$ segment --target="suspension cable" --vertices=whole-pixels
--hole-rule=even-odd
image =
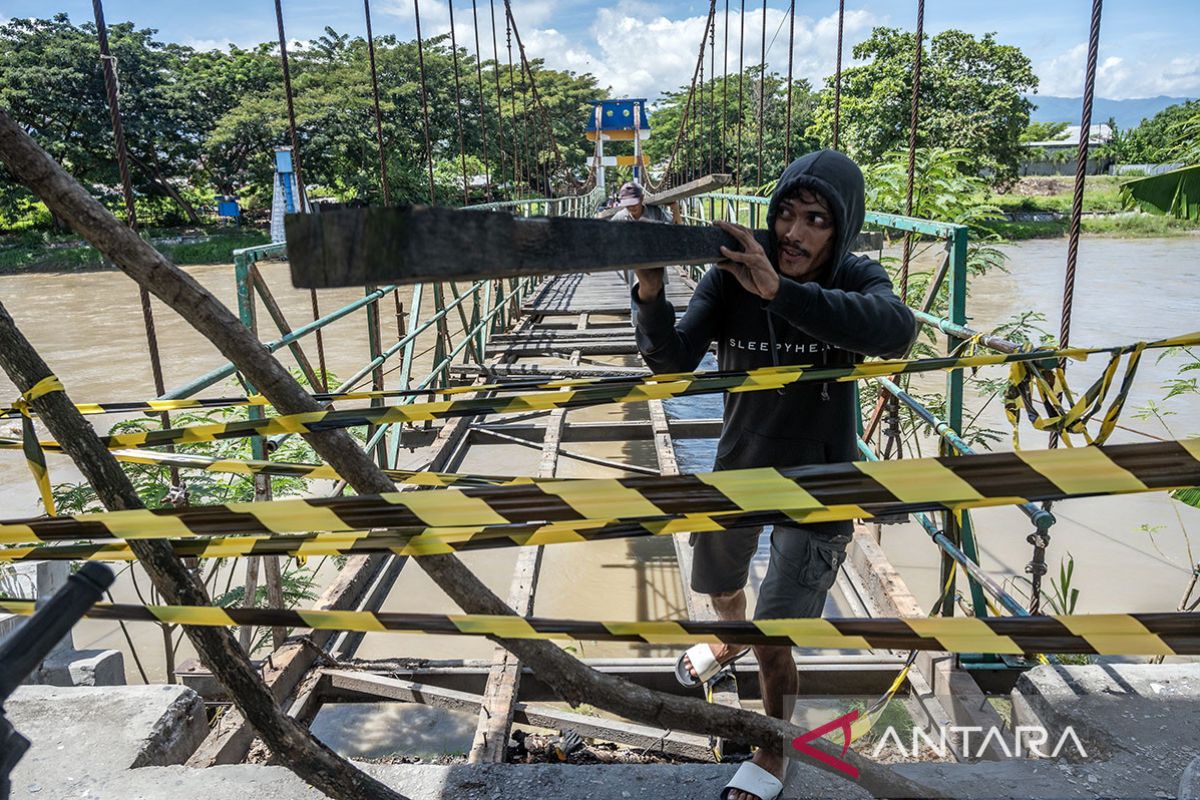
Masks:
[[[911,95],[909,140],[908,145],[907,180],[905,215],[911,217],[913,213],[913,205],[917,132],[919,108],[919,96],[923,48],[923,33],[925,0],[918,0],[917,7],[916,42],[913,59],[913,79]],[[902,261],[899,279],[902,300],[907,301],[909,269],[911,256],[912,233],[910,232],[905,235]]]
[[[795,0],[791,0],[789,7],[788,66],[787,71],[787,115],[784,148],[784,166],[791,163],[790,154],[793,108],[793,85],[794,44],[795,10]]]
[[[758,114],[756,183],[761,185],[763,181],[763,161],[765,108],[766,44],[767,12],[767,0],[763,0],[762,8],[760,58],[759,105]]]
[[[510,112],[513,128],[514,183],[519,187],[528,182],[522,181],[521,174],[527,175],[527,167],[524,163],[525,159],[521,157],[526,149],[528,140],[527,129],[527,124],[522,116],[522,124],[525,128],[526,135],[519,137],[521,142],[518,142],[516,100],[516,91],[512,52],[512,35],[511,20],[506,14],[505,19],[509,83],[510,101]]]
[[[461,78],[454,17],[453,0],[448,0],[450,30],[452,49],[452,60],[454,75],[455,97],[455,115],[459,140],[460,160],[462,178],[463,206],[470,205],[469,190],[469,184],[467,172],[462,113]]]
[[[745,28],[745,0],[741,0],[741,5],[739,17],[740,25],[739,46],[738,104],[737,136],[735,157],[736,161],[736,181],[740,191],[742,191],[743,176],[742,169],[742,139],[744,124],[744,50]]]
[[[491,169],[489,161],[488,130],[485,109],[482,66],[482,55],[480,47],[477,7],[477,0],[472,0],[472,9],[473,29],[476,49],[475,58],[476,64],[482,151],[482,159],[484,168],[485,188],[485,200],[489,202],[492,200],[491,182]]]
[[[380,171],[381,188],[385,207],[390,205],[390,189],[386,165],[386,154],[383,134],[380,98],[376,59],[375,49],[373,37],[370,0],[364,0],[364,9],[365,15],[370,69],[372,84],[374,115],[375,119]]]
[[[691,134],[696,143],[696,152],[695,157],[698,165],[695,171],[698,176],[704,167],[704,147],[707,143],[704,137],[704,58],[701,54],[700,65],[700,93],[696,98],[696,125]],[[704,29],[704,42],[708,43],[708,28]]]
[[[1081,123],[1068,243],[1067,265],[1064,288],[1060,334],[1060,343],[1069,342],[1083,201],[1090,137],[1102,9],[1102,0],[1093,0],[1092,13],[1090,22],[1084,93],[1082,100]],[[1037,529],[1026,538],[1033,547],[1032,557],[1025,570],[1031,577],[1031,614],[1040,612],[1041,594],[1041,579],[1048,571],[1044,556],[1049,544],[1048,530]],[[1051,449],[1058,448],[1060,437],[1056,432],[1052,432],[1048,444]],[[1048,512],[1053,505],[1048,501],[1041,506]],[[1058,364],[1064,372],[1068,362],[1064,359]]]
[[[715,19],[713,24],[709,26],[710,72],[710,129],[705,135],[708,146],[708,174],[714,173],[714,152],[716,148],[716,139],[714,126],[719,125],[719,116],[716,111],[716,83],[715,60]]]
[[[714,24],[716,0],[710,0],[710,8],[705,30],[701,40],[701,44],[697,62],[695,67],[676,138],[664,172],[664,183],[669,181],[674,163],[686,130],[694,97],[698,75],[703,58],[708,38],[708,26]]]
[[[428,107],[428,91],[426,73],[423,51],[423,41],[420,22],[419,0],[413,0],[415,25],[418,47],[418,61],[421,92],[421,100],[423,131],[426,154],[430,203],[436,205],[437,197],[434,175],[434,161],[431,140]]]
[[[567,169],[564,158],[558,145],[548,113],[539,95],[532,67],[527,57],[511,7],[511,0],[505,0],[506,12],[512,25],[513,34],[516,39],[523,68],[529,80],[529,89],[535,105],[541,117],[545,135],[548,139],[555,158],[556,167],[564,171],[565,177],[575,185],[579,183]]]
[[[1078,250],[1081,227],[1081,218],[1090,140],[1090,132],[1097,65],[1102,6],[1102,0],[1093,0],[1089,36],[1087,61],[1076,169],[1069,233],[1066,274],[1064,288],[1060,337],[1060,347],[1066,347],[1069,342]]]
[[[118,165],[127,217],[126,222],[130,229],[135,231],[139,228],[129,166],[129,154],[124,134],[116,69],[116,60],[110,52],[102,0],[93,0],[93,8],[97,30],[97,35]],[[153,382],[158,396],[165,394],[165,383],[150,294],[146,286],[139,286],[139,298],[147,340]],[[171,468],[170,475],[172,488],[182,486],[178,468]],[[164,411],[160,418],[165,429],[171,427],[169,415]],[[53,508],[48,508],[46,513],[53,513]]]
[[[499,172],[504,175],[505,153],[504,124],[503,105],[500,75],[501,69],[501,64],[498,57],[497,31],[495,13],[495,0],[489,0],[493,46],[493,74],[496,94],[497,116],[497,140],[499,155]],[[513,176],[514,185],[517,183],[515,157],[514,155]]]
[[[724,61],[722,83],[721,139],[722,153],[722,172],[728,172],[728,155],[727,132],[728,127],[727,120],[728,98],[728,68],[729,0],[725,0],[724,11],[725,21],[723,35],[723,57]]]
[[[302,177],[300,149],[289,63],[281,0],[275,0],[275,7],[279,41],[290,137],[292,148],[292,163],[299,200],[298,207],[301,212],[307,211],[308,207],[305,185]],[[323,337],[323,333],[319,328],[315,333],[318,356],[318,365],[322,391],[328,391],[328,377]],[[320,319],[321,315],[316,289],[310,289],[311,308],[314,321]]]
[[[841,87],[842,83],[843,36],[844,30],[845,0],[839,0],[837,47],[835,82],[833,140],[833,149],[839,149]]]

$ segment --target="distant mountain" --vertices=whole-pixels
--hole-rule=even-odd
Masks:
[[[1140,124],[1143,119],[1148,119],[1169,106],[1185,102],[1196,98],[1157,96],[1158,97],[1118,100],[1103,98],[1096,98],[1093,105],[1092,123],[1104,123],[1113,117],[1120,129],[1127,130]],[[1028,99],[1037,106],[1031,113],[1031,122],[1062,122],[1078,124],[1080,120],[1082,98],[1031,95],[1027,95]]]

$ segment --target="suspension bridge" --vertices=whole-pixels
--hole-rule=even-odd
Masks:
[[[1187,596],[1178,613],[1049,616],[1040,604],[1057,499],[1171,490],[1200,484],[1200,446],[1193,441],[1106,445],[1144,350],[1194,344],[1197,336],[1083,349],[1069,337],[1102,4],[1093,4],[1060,336],[1055,348],[1037,349],[967,326],[968,227],[913,217],[924,1],[917,2],[905,216],[871,212],[854,250],[883,256],[887,242],[901,241],[895,288],[945,357],[868,362],[841,372],[805,367],[655,376],[642,365],[631,321],[630,270],[669,263],[667,298],[681,312],[717,256],[715,219],[764,229],[769,200],[743,188],[764,183],[764,91],[743,86],[746,34],[739,41],[737,104],[758,100],[756,158],[743,162],[742,127],[721,124],[714,77],[729,74],[729,3],[724,8],[725,63],[717,67],[718,5],[711,1],[669,157],[651,164],[641,145],[654,119],[644,100],[598,101],[580,127],[594,148],[584,175],[566,165],[509,2],[489,8],[498,100],[503,34],[509,81],[520,72],[532,105],[519,114],[527,132],[483,158],[485,202],[472,205],[463,121],[500,131],[519,115],[515,105],[484,107],[483,70],[459,70],[455,3],[449,3],[456,97],[452,130],[431,129],[419,0],[414,2],[428,195],[435,205],[459,200],[438,196],[432,141],[458,139],[463,208],[393,208],[369,0],[364,5],[383,208],[324,210],[309,206],[304,180],[305,142],[296,120],[283,2],[275,2],[291,161],[287,241],[233,253],[236,308],[228,309],[139,238],[121,114],[117,62],[109,55],[101,1],[95,0],[97,32],[127,213],[123,224],[105,211],[0,108],[0,157],[46,204],[139,284],[155,396],[98,399],[58,380],[6,313],[0,315],[1,363],[23,395],[0,414],[23,423],[22,437],[0,441],[0,454],[28,461],[45,500],[45,517],[0,521],[3,561],[133,561],[150,577],[161,603],[96,605],[100,619],[186,626],[198,656],[171,674],[218,710],[185,763],[194,768],[243,763],[259,737],[282,764],[329,797],[401,796],[318,745],[309,730],[320,711],[349,703],[417,703],[475,716],[470,763],[503,763],[516,754],[513,724],[556,732],[560,758],[570,759],[567,733],[690,762],[721,762],[804,732],[741,707],[762,698],[753,661],[713,684],[706,702],[681,688],[672,674],[679,645],[695,641],[790,644],[805,695],[876,697],[847,738],[864,735],[893,700],[907,700],[918,728],[1005,727],[989,699],[1062,654],[1168,657],[1200,656],[1200,625]],[[854,533],[823,619],[792,627],[718,622],[709,598],[692,590],[689,533],[800,520],[855,519]],[[859,461],[808,470],[707,472],[711,459],[688,454],[719,437],[723,422],[703,394],[770,390],[804,380],[859,380],[868,386],[856,420]],[[627,548],[636,572],[636,618],[612,621],[605,597],[594,605],[605,621],[559,618],[553,569],[614,543]],[[1032,414],[1050,449],[980,455],[964,438],[965,370],[1000,365],[1012,372],[1007,408],[1017,428]],[[1031,594],[1023,601],[981,566],[973,508],[1014,505],[1027,519]],[[229,362],[175,388],[166,386],[151,300],[154,295],[211,341]],[[926,532],[942,589],[931,609],[921,605],[881,545],[883,525],[912,519]],[[856,768],[860,785],[877,796],[939,796],[962,791],[873,761],[833,740],[817,746]],[[647,189],[646,204],[670,209],[671,226],[597,225],[611,189],[604,170],[628,168]],[[107,512],[59,516],[53,505],[45,453],[65,453],[91,482]],[[488,658],[429,659],[405,656],[409,638],[392,632],[489,637],[496,646]],[[289,558],[345,561],[316,599],[284,608],[283,575]],[[200,472],[251,476],[254,503],[191,507],[186,486]],[[333,386],[326,351],[332,324],[357,319],[367,347],[360,368]],[[310,296],[312,319],[288,320],[264,266],[282,258]],[[130,464],[167,469],[171,486],[164,508],[145,510],[121,469]],[[456,559],[455,553],[506,548],[516,550],[511,574],[489,587]],[[158,414],[162,429],[98,438],[84,414]],[[214,608],[210,564],[241,560],[242,606]],[[432,614],[401,578],[423,569],[462,613]],[[1109,368],[1086,392],[1069,391],[1067,360],[1091,354],[1110,357]],[[944,406],[934,410],[907,390],[907,374],[944,372]],[[926,425],[939,456],[913,459],[905,451],[902,413]],[[577,659],[549,640],[625,642],[626,655]],[[187,453],[187,443],[249,438],[250,460]],[[188,409],[241,409],[245,418],[199,426],[178,423]],[[839,3],[833,139],[838,149],[845,3]],[[321,463],[290,462],[277,455],[292,436],[305,436]],[[362,286],[361,298],[323,311],[319,287]],[[273,475],[311,480],[303,499],[274,499]],[[909,290],[916,261],[940,250],[921,297]],[[789,29],[785,163],[791,159],[793,35]],[[271,631],[265,659],[250,662],[255,627]],[[1000,757],[995,742],[978,752],[956,745],[951,760]],[[500,183],[541,190],[513,200],[492,197]],[[751,589],[762,582],[769,550],[762,546],[751,564]],[[366,637],[387,648],[387,659],[359,657]],[[308,386],[300,386],[274,356],[287,352]],[[2,597],[0,609],[30,614],[31,602]],[[479,108],[462,102],[461,87],[475,78]],[[605,155],[605,143],[630,141],[633,155]],[[471,2],[476,53],[487,28]],[[606,717],[564,710],[560,701],[604,709]],[[725,159],[724,137],[738,137],[735,162]],[[762,26],[758,63],[766,65],[767,29]],[[420,250],[422,232],[441,247]]]

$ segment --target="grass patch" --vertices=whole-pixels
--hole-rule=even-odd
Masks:
[[[1058,238],[1066,235],[1068,228],[1068,223],[1064,220],[1032,221],[1021,221],[991,220],[980,226],[1008,241],[1017,241],[1047,238]]]
[[[988,201],[1006,212],[1055,212],[1069,216],[1073,200],[1073,177],[1047,177],[1043,178],[1026,178],[1016,185],[1011,192],[1003,194],[993,194]],[[1115,212],[1125,210],[1119,190],[1121,179],[1114,176],[1088,176],[1085,181],[1083,209],[1084,213]]]
[[[100,253],[89,245],[69,246],[78,239],[63,237],[49,237],[25,235],[8,239],[8,246],[0,245],[0,274],[16,274],[20,273],[90,271],[109,268],[109,264]],[[254,229],[229,230],[222,229],[200,240],[156,245],[156,249],[176,265],[193,265],[231,262],[233,249],[267,244],[271,241],[267,232]],[[149,231],[147,235],[150,239],[182,235],[179,231],[160,231]],[[195,231],[188,230],[185,235],[195,235]]]
[[[1085,217],[1082,221],[1082,231],[1088,234],[1109,235],[1135,238],[1140,237],[1160,237],[1184,235],[1200,232],[1200,224],[1187,220],[1181,220],[1162,215],[1130,212],[1132,213],[1095,217]]]

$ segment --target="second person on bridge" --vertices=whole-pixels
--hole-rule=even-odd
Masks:
[[[781,175],[768,207],[769,246],[764,250],[745,227],[720,221],[714,222],[740,242],[741,250],[722,249],[724,260],[704,275],[681,319],[664,295],[662,269],[638,270],[632,293],[638,347],[647,365],[656,373],[695,370],[715,340],[720,370],[745,370],[775,365],[846,366],[870,356],[902,357],[916,337],[916,318],[894,292],[888,274],[876,260],[850,252],[864,221],[864,179],[858,165],[838,151],[822,150],[796,159]],[[776,391],[728,394],[714,469],[790,467],[850,461],[856,459],[856,383],[798,383]],[[754,619],[820,617],[852,536],[851,522],[774,526],[767,570],[758,593]],[[745,586],[762,529],[691,534],[694,557],[691,589],[709,596],[721,620],[745,620],[747,605]],[[800,686],[790,647],[756,647],[765,712],[780,719],[790,719]],[[780,791],[787,761],[781,749],[761,749],[737,773],[721,795],[729,800],[772,800]],[[683,684],[696,687],[713,678],[743,653],[737,647],[701,644],[681,655],[675,673]]]

